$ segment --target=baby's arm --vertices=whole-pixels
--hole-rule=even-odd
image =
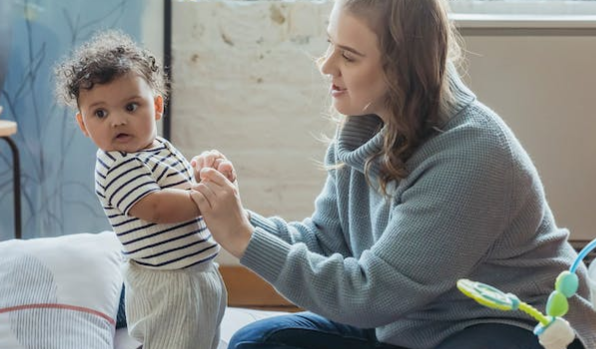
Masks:
[[[199,208],[192,199],[188,190],[168,188],[153,192],[147,195],[136,203],[129,211],[129,215],[149,222],[161,224],[184,222],[197,217],[201,215]],[[236,181],[236,174],[232,163],[225,158],[222,153],[210,151],[212,152],[205,152],[199,156],[195,157],[191,160],[191,165],[195,172],[195,180],[200,183],[200,169],[206,167],[213,167],[226,176],[229,181],[233,183]]]
[[[161,224],[185,222],[200,216],[200,212],[197,206],[192,199],[190,195],[190,191],[181,189],[168,188],[153,192],[147,195],[132,206],[129,212],[130,216],[136,217],[149,222]]]
[[[150,222],[161,224],[185,222],[201,215],[200,211],[190,195],[190,190],[169,188],[151,192],[134,204],[129,210],[128,215]],[[236,174],[232,163],[225,158],[222,154],[216,151],[209,151],[195,157],[191,160],[191,165],[195,172],[195,180],[200,183],[200,169],[207,167],[211,167],[224,174],[229,181],[233,183],[236,181]]]

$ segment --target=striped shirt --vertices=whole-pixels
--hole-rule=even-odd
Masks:
[[[95,175],[96,193],[113,228],[123,246],[125,257],[133,260],[140,265],[154,269],[180,269],[216,258],[220,247],[212,238],[201,217],[184,222],[169,224],[158,224],[129,216],[130,209],[140,200],[150,193],[167,188],[173,188],[189,190],[193,181],[193,172],[190,164],[176,148],[163,138],[157,137],[157,146],[134,153],[98,150]]]

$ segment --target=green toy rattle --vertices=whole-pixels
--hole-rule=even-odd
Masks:
[[[569,311],[569,305],[567,299],[576,294],[579,286],[579,281],[576,271],[580,263],[590,251],[596,248],[596,238],[582,249],[568,271],[561,272],[555,282],[555,289],[548,298],[545,315],[530,305],[520,300],[515,294],[505,293],[489,285],[465,279],[458,280],[457,287],[462,293],[487,307],[504,311],[521,310],[538,321],[538,325],[534,328],[534,334],[538,336],[541,344],[545,349],[565,349],[575,339],[575,333],[567,321],[562,318]]]

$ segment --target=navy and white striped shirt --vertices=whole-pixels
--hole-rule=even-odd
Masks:
[[[134,153],[98,150],[97,155],[95,178],[96,193],[112,226],[124,248],[125,256],[146,267],[156,269],[180,269],[215,258],[220,248],[212,238],[201,217],[189,221],[170,224],[160,224],[148,222],[135,217],[128,216],[129,211],[137,202],[150,193],[167,188],[190,189],[193,181],[193,172],[190,164],[179,151],[165,139],[157,137],[157,146]]]

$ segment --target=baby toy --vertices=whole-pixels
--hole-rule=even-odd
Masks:
[[[489,285],[465,279],[458,280],[457,285],[458,289],[467,296],[475,300],[482,305],[495,309],[506,311],[519,310],[524,312],[536,319],[538,323],[534,330],[534,334],[538,336],[540,344],[546,349],[565,349],[575,338],[574,330],[563,317],[568,311],[569,307],[567,299],[576,294],[580,282],[575,272],[580,263],[590,251],[596,248],[596,238],[582,249],[568,271],[562,272],[555,281],[555,289],[548,298],[545,315],[530,305],[522,301],[512,293],[505,293]]]

